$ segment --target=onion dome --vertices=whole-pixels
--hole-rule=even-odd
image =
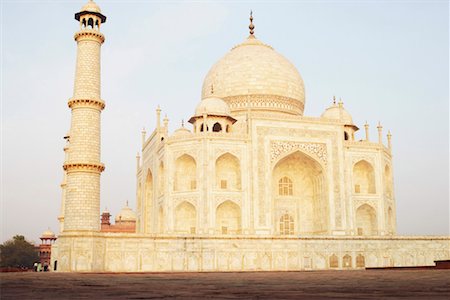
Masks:
[[[251,16],[250,31],[250,36],[242,43],[233,48],[211,68],[203,82],[202,93],[202,100],[210,97],[210,88],[213,84],[215,96],[223,99],[230,105],[231,111],[245,110],[247,109],[276,111],[302,115],[305,101],[303,80],[294,65],[270,46],[263,43],[253,35],[254,27]]]
[[[123,207],[121,211],[119,213],[115,218],[115,222],[135,222],[136,220],[136,215],[134,211],[128,206],[128,202],[125,207]]]
[[[320,117],[328,119],[340,120],[347,125],[353,125],[353,123],[352,116],[345,110],[343,106],[343,102],[341,101],[340,100],[338,104],[336,104],[335,100],[334,100],[332,105],[325,110]]]

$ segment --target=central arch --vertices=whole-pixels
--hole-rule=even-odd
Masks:
[[[327,234],[329,229],[328,218],[329,220],[329,213],[326,180],[323,169],[320,163],[308,155],[300,151],[296,151],[287,155],[278,161],[273,169],[272,176],[272,206],[274,211],[273,218],[274,231],[279,234],[283,234],[279,225],[280,216],[288,214],[294,218],[294,234],[301,234],[314,235]]]

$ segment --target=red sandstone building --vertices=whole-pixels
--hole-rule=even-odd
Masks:
[[[125,232],[132,233],[136,232],[136,215],[128,205],[128,202],[125,207],[119,212],[115,219],[115,224],[111,224],[110,221],[111,214],[106,210],[102,213],[101,218],[101,232]]]

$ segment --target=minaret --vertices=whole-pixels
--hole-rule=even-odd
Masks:
[[[75,77],[73,97],[67,102],[71,112],[70,147],[67,160],[64,164],[64,169],[67,173],[66,192],[64,219],[64,232],[71,231],[99,231],[100,227],[99,217],[100,213],[100,175],[105,166],[100,162],[100,115],[105,106],[100,94],[100,49],[105,37],[100,31],[100,25],[106,21],[106,17],[102,15],[99,7],[93,1],[89,1],[79,12],[75,14],[75,18],[80,24],[80,30],[76,32],[74,38],[77,43],[77,56]]]

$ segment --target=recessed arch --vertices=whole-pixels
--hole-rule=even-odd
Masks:
[[[216,210],[216,229],[218,233],[225,234],[241,234],[241,211],[239,206],[235,203],[231,201],[227,200],[219,205]]]
[[[395,232],[395,219],[393,211],[391,207],[389,207],[387,213],[388,230],[390,234],[394,234]]]
[[[193,234],[196,232],[197,222],[197,217],[196,208],[190,202],[184,201],[177,206],[175,210],[175,231],[179,233],[188,233]]]
[[[365,160],[360,160],[354,165],[353,170],[354,193],[369,194],[376,194],[375,183],[375,174],[373,166],[369,162]]]
[[[150,230],[150,226],[151,216],[153,204],[153,196],[154,190],[153,179],[153,175],[150,169],[148,169],[146,178],[144,186],[144,199],[142,209],[144,232],[149,232]]]
[[[197,171],[197,167],[195,159],[191,156],[187,154],[184,154],[177,158],[175,162],[174,191],[186,191],[195,190],[197,187],[196,175]]]
[[[377,218],[375,209],[371,206],[367,204],[362,204],[356,211],[356,220],[357,234],[360,235],[377,235]]]
[[[356,258],[356,267],[360,268],[364,268],[365,266],[365,258],[362,254],[358,254]]]
[[[94,27],[94,22],[93,18],[89,18],[88,21],[87,25],[89,27],[87,28],[93,29]]]
[[[338,258],[337,255],[333,254],[329,257],[329,264],[330,268],[338,268],[339,266]]]
[[[328,210],[329,212],[326,179],[321,164],[310,156],[300,151],[295,151],[279,159],[273,168],[271,184],[273,207],[275,211],[274,216],[282,214],[286,207],[290,207],[293,215],[295,226],[295,233],[313,235],[326,234],[329,228],[328,221]],[[273,230],[278,231],[279,220],[274,217],[273,222],[275,228]],[[289,197],[285,197],[286,192]]]
[[[343,258],[343,262],[342,266],[345,268],[352,268],[352,258],[349,254],[345,254]]]
[[[385,192],[388,198],[392,198],[393,196],[393,191],[392,186],[393,188],[392,177],[392,172],[390,167],[388,166],[390,165],[385,165],[384,172],[384,178]]]
[[[165,172],[164,163],[161,161],[159,165],[158,172],[159,194],[159,195],[163,195],[164,194],[165,184]]]
[[[217,159],[215,164],[216,180],[216,186],[218,189],[231,190],[241,190],[241,171],[239,159],[235,156],[227,152],[219,157]]]

